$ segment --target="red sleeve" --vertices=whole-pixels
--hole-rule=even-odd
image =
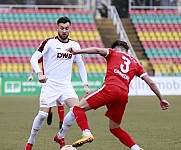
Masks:
[[[109,52],[107,56],[105,56],[105,58],[107,61],[112,54],[114,50],[110,48],[109,47],[108,52]]]
[[[43,41],[40,45],[37,50],[40,52],[42,52],[46,43],[49,42],[47,41],[51,39],[52,38],[47,38],[47,39]]]
[[[142,66],[138,63],[137,67],[137,71],[136,76],[140,77],[141,76],[146,73],[146,72]]]

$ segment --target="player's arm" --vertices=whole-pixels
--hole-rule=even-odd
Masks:
[[[92,47],[88,48],[86,48],[77,50],[73,48],[69,48],[68,51],[75,55],[76,54],[100,54],[102,56],[106,56],[108,53],[108,49],[104,48]]]
[[[87,73],[86,70],[84,63],[82,59],[82,56],[80,55],[76,55],[76,64],[78,65],[79,73],[81,77],[82,81],[84,85],[84,91],[87,93],[90,91],[88,87]]]
[[[40,51],[36,51],[32,56],[30,60],[30,62],[32,66],[33,70],[34,70],[38,77],[39,82],[43,83],[46,82],[47,78],[43,75],[43,73],[40,68],[38,62],[39,59],[43,56],[41,52]]]
[[[148,85],[150,88],[156,95],[160,101],[160,105],[162,108],[164,110],[169,108],[170,104],[164,99],[156,85],[151,79],[148,75],[144,75],[142,78]]]
[[[32,69],[28,78],[28,81],[30,81],[34,79],[33,74],[34,76],[34,70]]]
[[[30,74],[28,78],[28,81],[31,81],[35,78],[33,77],[35,72],[34,71],[32,67]],[[38,61],[38,63],[42,63],[43,59],[43,57],[41,57]]]

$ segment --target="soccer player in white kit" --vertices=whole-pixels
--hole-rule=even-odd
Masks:
[[[64,116],[64,106],[62,105],[58,102],[57,103],[57,109],[59,120],[59,129],[63,128],[62,127]],[[49,125],[51,125],[52,121],[53,114],[52,109],[52,107],[50,107],[48,112],[47,123]],[[34,78],[34,70],[32,69],[29,75],[28,80],[28,81],[32,81]],[[42,72],[44,72],[43,65],[42,66],[43,58],[42,56],[38,61],[38,63],[41,63],[42,67]]]
[[[80,75],[84,85],[84,91],[89,92],[87,77],[87,75],[83,60],[81,55],[73,55],[66,50],[71,47],[76,49],[80,49],[80,45],[76,42],[68,38],[70,32],[71,22],[68,17],[60,17],[57,22],[57,26],[58,36],[44,40],[40,45],[36,52],[32,56],[30,61],[33,69],[37,75],[39,82],[43,83],[40,96],[40,109],[38,114],[35,118],[32,127],[29,139],[25,146],[24,150],[32,150],[33,144],[34,144],[36,135],[43,125],[44,120],[47,118],[49,109],[51,107],[56,106],[56,100],[58,99],[61,104],[64,105],[66,104],[70,109],[78,103],[78,97],[71,83],[72,65],[75,62],[78,66]],[[64,138],[60,138],[57,134],[54,138],[55,141],[60,144],[60,149],[65,145]],[[38,61],[43,55],[43,61],[44,75],[39,67]],[[63,119],[67,119],[66,117]]]

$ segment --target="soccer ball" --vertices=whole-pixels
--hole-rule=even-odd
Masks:
[[[66,145],[62,147],[61,150],[78,150],[76,148],[71,146],[72,145]]]

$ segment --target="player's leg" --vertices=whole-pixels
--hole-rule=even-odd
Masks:
[[[135,141],[134,141],[128,133],[119,126],[121,125],[114,122],[115,121],[110,120],[109,123],[110,128],[110,132],[119,139],[120,142],[124,144],[124,145],[128,147],[132,150],[140,150],[140,147],[136,145]],[[131,147],[135,146],[133,147],[137,146],[137,149],[134,148],[134,149]]]
[[[59,129],[63,128],[62,127],[64,116],[64,106],[60,104],[58,104],[58,108],[57,108],[59,119]]]
[[[128,147],[132,150],[143,150],[143,149],[139,147],[129,134],[119,126],[121,125],[114,122],[111,120],[109,121],[110,127],[110,132],[119,139],[120,142],[124,144],[124,145]]]
[[[53,114],[52,111],[52,107],[50,107],[48,112],[47,123],[49,125],[51,125],[52,121]]]
[[[107,104],[107,109],[108,109],[105,115],[109,118],[109,128],[111,133],[119,139],[119,141],[132,150],[140,150],[140,148],[128,133],[120,127],[120,126],[124,113],[128,99],[128,95],[126,91],[119,89],[119,91],[115,100],[111,104]]]
[[[83,98],[79,103],[77,106],[74,106],[73,111],[73,113],[76,119],[76,121],[81,130],[82,130],[83,134],[83,138],[77,141],[72,144],[73,147],[77,147],[81,146],[86,143],[92,142],[94,139],[94,138],[90,131],[88,123],[87,117],[85,113],[85,111],[89,110],[91,109],[85,98]]]
[[[75,121],[75,117],[72,110],[74,108],[70,108],[68,113],[66,115],[63,122],[62,127],[59,131],[58,133],[58,137],[60,138],[64,138],[67,132],[72,125]]]
[[[66,86],[68,87],[63,87],[64,92],[60,100],[61,105],[62,104],[66,103],[66,104],[70,109],[70,110],[66,115],[63,122],[62,128],[57,134],[54,138],[55,141],[62,139],[64,139],[65,135],[68,130],[72,125],[75,121],[75,115],[73,111],[73,107],[77,105],[79,102],[77,94],[76,95],[75,91],[72,86]],[[84,134],[85,134],[88,132],[86,131]],[[60,145],[61,147],[61,143],[59,143]],[[62,101],[63,99],[63,103]],[[84,111],[83,112],[84,114]]]
[[[83,144],[88,142],[92,142],[94,138],[90,132],[87,121],[87,118],[84,111],[81,107],[76,106],[74,105],[78,104],[78,99],[67,99],[66,103],[68,107],[71,107],[65,117],[63,123],[62,128],[57,134],[54,138],[54,139],[56,142],[57,140],[61,147],[63,143],[62,141],[64,140],[65,136],[66,133],[75,121],[75,118],[77,118],[76,120],[81,129],[82,129],[83,133],[83,138],[80,140],[74,143],[73,146],[76,147],[83,145]],[[88,107],[88,104],[87,105]]]
[[[55,134],[54,141],[56,141],[58,144],[59,142],[60,148],[64,146],[65,144],[65,143],[64,139],[67,132],[72,125],[75,121],[75,117],[72,111],[72,107],[76,105],[79,101],[77,98],[77,97],[75,98],[68,98],[66,101],[67,106],[71,109],[70,110],[66,115],[63,121],[62,127],[56,135]]]
[[[35,138],[39,130],[42,128],[44,120],[47,119],[48,116],[48,112],[50,107],[56,106],[56,100],[58,97],[60,93],[57,89],[53,91],[54,87],[53,89],[52,86],[47,85],[49,84],[44,84],[42,87],[40,97],[40,110],[38,114],[35,118],[33,122],[32,128],[31,131],[30,136],[26,145],[24,149],[25,150],[31,150],[34,142],[35,142]],[[52,91],[53,92],[50,92],[48,91]]]
[[[65,103],[70,109],[71,110],[72,107],[76,105],[79,101],[78,97],[72,85],[66,85],[65,87],[65,85],[61,88],[63,92],[63,94],[57,102],[58,105],[63,105],[64,107]],[[63,119],[63,117],[65,121],[62,122],[64,122],[63,124],[65,125],[61,125],[64,127],[59,131],[58,136],[60,138],[64,138],[67,131],[72,125],[74,123],[75,119],[75,118],[72,112],[70,111],[70,113],[68,112],[65,117],[65,119],[63,115],[64,115],[63,107],[62,109],[61,106],[58,108],[59,114],[59,118],[61,122]]]
[[[40,108],[40,110],[36,117],[35,118],[33,122],[33,123],[30,135],[27,143],[24,149],[25,150],[31,150],[35,141],[36,136],[39,130],[42,128],[44,120],[47,118],[48,114],[49,108]]]
[[[69,85],[64,86],[60,89],[64,92],[63,93],[59,100],[58,101],[60,104],[65,105],[65,104],[70,108],[71,108],[77,104],[79,102],[78,97],[74,89],[73,90],[73,86]],[[56,141],[58,144],[59,142],[60,148],[64,146],[65,144],[65,143],[64,139],[65,135],[70,127],[71,127],[75,120],[74,114],[73,116],[71,112],[69,114],[68,112],[64,119],[62,127],[56,135],[55,134],[54,141]]]
[[[104,84],[101,88],[96,90],[91,93],[88,94],[80,101],[78,105],[73,108],[74,115],[76,119],[77,123],[83,132],[83,138],[73,143],[72,146],[77,147],[82,145],[88,142],[92,142],[94,139],[94,138],[91,133],[89,128],[87,118],[85,112],[91,109],[96,109],[100,107],[105,105],[105,103],[109,102],[104,98],[107,97],[107,99],[111,99],[110,95],[112,95],[113,94],[109,94],[107,89],[105,85]]]

